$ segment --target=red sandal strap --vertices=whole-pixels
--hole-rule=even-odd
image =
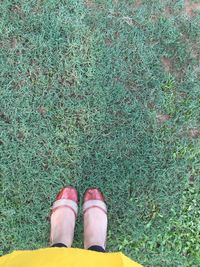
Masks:
[[[86,201],[83,205],[83,213],[84,213],[88,210],[92,208],[98,208],[102,210],[103,212],[107,214],[107,207],[106,205],[103,201],[99,200],[90,200]]]

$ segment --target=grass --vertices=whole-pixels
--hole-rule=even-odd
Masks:
[[[199,192],[199,154],[200,148],[199,101],[200,83],[199,76],[200,18],[198,14],[191,16],[184,13],[184,2],[180,1],[100,1],[14,1],[6,0],[1,2],[0,43],[1,72],[0,123],[1,231],[0,235],[2,254],[18,249],[33,249],[48,246],[50,207],[59,189],[68,184],[76,186],[81,196],[88,186],[99,186],[106,196],[109,207],[109,220],[108,247],[109,251],[121,250],[128,255],[146,266],[200,266]],[[82,247],[82,218],[80,213],[76,230],[74,246]]]

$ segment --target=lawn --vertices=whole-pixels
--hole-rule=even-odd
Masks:
[[[109,212],[108,251],[120,250],[145,266],[175,267],[200,266],[200,138],[200,6],[199,1],[147,0],[142,1],[94,0],[81,1],[71,0],[32,0],[0,1],[0,177],[1,181],[0,214],[0,239],[1,255],[17,249],[34,249],[48,246],[50,207],[58,191],[64,186],[69,184],[78,188],[81,197],[86,188],[93,186],[100,187],[106,196]],[[82,216],[81,208],[76,229],[74,246],[82,247]]]

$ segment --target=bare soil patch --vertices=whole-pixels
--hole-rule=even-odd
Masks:
[[[165,71],[168,72],[172,72],[172,67],[173,69],[172,65],[172,61],[168,58],[164,56],[164,57],[161,58],[161,62],[163,66]]]
[[[195,3],[194,1],[189,0],[185,0],[185,12],[187,15],[192,17],[193,16],[194,16],[196,11],[200,11],[200,1],[199,3]]]
[[[84,2],[86,7],[91,8],[95,7],[94,6],[94,5],[93,1],[89,0],[85,0]]]
[[[190,129],[188,133],[190,138],[196,138],[200,137],[200,129]]]
[[[169,120],[170,120],[171,116],[167,114],[159,114],[157,117],[158,120],[160,124],[162,124]]]

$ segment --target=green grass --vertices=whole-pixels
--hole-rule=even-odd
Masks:
[[[1,197],[0,238],[2,255],[17,249],[33,249],[48,246],[50,207],[59,189],[70,184],[78,188],[81,196],[88,186],[100,186],[106,197],[109,208],[109,220],[108,251],[120,250],[146,266],[200,266],[199,187],[200,148],[199,137],[199,113],[200,81],[199,77],[200,41],[200,15],[189,17],[184,14],[183,1],[145,1],[139,6],[135,5],[135,1],[88,1],[47,1],[15,1],[5,0],[0,3],[0,73],[0,159]],[[80,213],[76,230],[74,246],[82,247],[82,217]],[[163,62],[164,58],[168,60],[168,67]]]

